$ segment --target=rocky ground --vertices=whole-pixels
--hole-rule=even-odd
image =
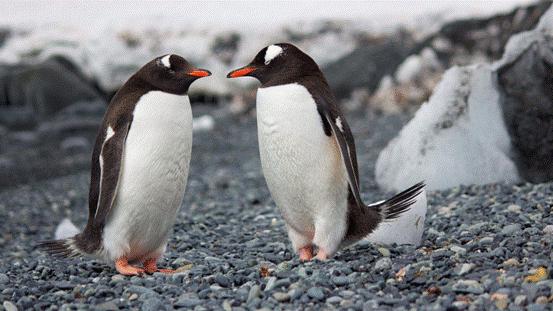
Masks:
[[[88,259],[56,260],[37,250],[36,241],[52,238],[55,227],[66,215],[80,225],[85,223],[88,185],[88,172],[20,186],[0,192],[0,214],[1,224],[0,299],[5,309],[88,309],[111,310],[126,308],[148,310],[193,309],[197,310],[214,309],[234,310],[257,309],[271,310],[300,309],[400,310],[419,309],[442,310],[486,310],[494,308],[513,310],[547,310],[553,306],[553,280],[548,276],[553,267],[553,215],[553,184],[464,186],[428,194],[429,206],[423,243],[419,248],[405,246],[381,247],[363,242],[340,252],[331,261],[300,263],[290,248],[282,220],[271,199],[261,174],[254,119],[218,118],[214,131],[195,134],[189,186],[162,265],[181,269],[180,273],[170,276],[156,274],[144,277],[122,277],[110,266]],[[367,202],[384,197],[376,188],[373,173],[377,154],[405,122],[406,117],[366,117],[360,112],[349,117],[357,141],[364,196]]]

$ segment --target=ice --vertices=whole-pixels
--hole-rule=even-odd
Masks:
[[[64,239],[72,237],[79,233],[80,231],[71,221],[70,219],[66,218],[64,218],[61,223],[57,226],[55,233],[55,238],[56,240],[60,239]]]
[[[416,202],[411,206],[409,210],[405,212],[398,218],[393,221],[380,224],[375,231],[365,239],[376,244],[389,245],[395,243],[400,244],[410,244],[416,246],[420,245],[424,228],[424,223],[426,218],[427,206],[426,191],[422,191],[416,199]]]

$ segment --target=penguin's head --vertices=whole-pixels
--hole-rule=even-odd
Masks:
[[[199,69],[193,66],[182,57],[175,54],[168,54],[156,58],[148,63],[137,72],[136,77],[141,81],[145,82],[156,89],[165,92],[179,95],[183,95],[187,93],[191,83],[200,78],[210,76],[211,72],[204,69]]]
[[[314,60],[294,45],[287,43],[278,43],[266,47],[261,50],[249,64],[245,66],[232,71],[228,73],[227,78],[234,78],[248,76],[256,78],[263,84],[283,82],[291,82],[305,75],[311,75],[320,74],[320,70]]]

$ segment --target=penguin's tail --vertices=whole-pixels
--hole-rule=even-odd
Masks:
[[[403,213],[407,211],[417,200],[416,198],[421,194],[426,184],[422,181],[397,194],[391,198],[387,200],[374,203],[367,206],[373,208],[377,208],[380,215],[382,221],[387,222],[392,221],[397,218]]]
[[[61,257],[70,258],[86,254],[79,249],[76,242],[78,238],[79,230],[68,218],[64,218],[61,223],[57,226],[55,234],[55,240],[42,241],[38,243],[38,247],[53,256],[57,257]]]
[[[55,257],[64,258],[72,258],[81,256],[86,254],[79,249],[76,242],[77,236],[75,236],[70,238],[58,240],[52,240],[42,241],[38,243],[38,247],[51,255]]]

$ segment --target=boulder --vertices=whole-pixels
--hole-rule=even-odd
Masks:
[[[375,41],[368,44],[362,44],[352,52],[334,62],[329,64],[322,69],[330,85],[337,97],[342,98],[348,97],[353,90],[360,88],[365,88],[372,92],[377,88],[382,78],[387,75],[393,74],[395,70],[402,62],[405,57],[410,54],[413,45],[411,37],[404,32],[398,39],[384,39],[381,41]]]
[[[376,178],[379,185],[388,190],[400,190],[421,179],[426,180],[429,189],[442,189],[464,184],[481,184],[497,182],[517,182],[523,180],[537,182],[550,181],[553,177],[553,92],[552,86],[553,42],[553,7],[540,20],[535,30],[514,35],[507,45],[503,57],[498,61],[490,65],[485,64],[466,67],[455,67],[447,71],[428,102],[422,105],[413,118],[379,155],[376,166]]]
[[[10,128],[23,129],[34,128],[39,122],[48,118],[74,103],[81,101],[103,100],[103,95],[92,85],[87,82],[74,66],[69,66],[70,62],[60,57],[55,57],[38,64],[0,65],[0,123]]]
[[[553,180],[553,39],[543,36],[539,36],[516,49],[521,49],[517,56],[499,63],[497,67],[499,89],[502,95],[502,105],[504,118],[515,150],[514,158],[521,175],[525,180],[536,183]],[[542,32],[551,34],[552,26],[547,32]]]

